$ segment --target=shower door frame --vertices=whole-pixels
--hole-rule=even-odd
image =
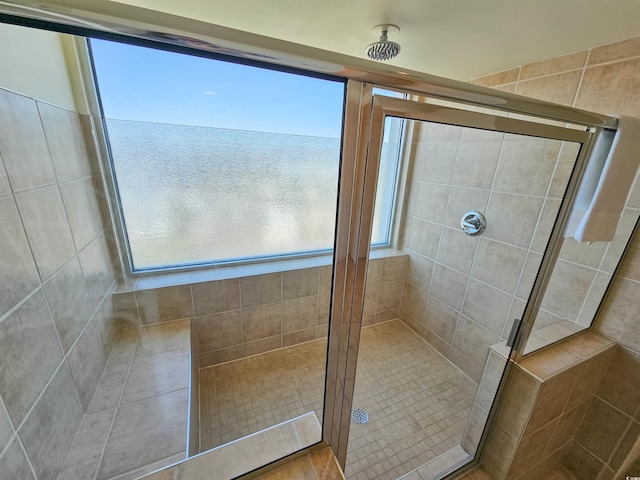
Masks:
[[[330,341],[329,362],[334,358],[343,370],[335,384],[342,398],[341,408],[336,404],[332,405],[333,415],[330,426],[325,422],[325,432],[332,436],[328,439],[341,466],[345,468],[348,445],[352,403],[354,393],[366,278],[366,271],[370,248],[370,240],[385,122],[386,117],[394,117],[409,120],[424,121],[577,143],[581,146],[552,230],[514,341],[510,347],[507,364],[479,445],[473,460],[467,467],[471,468],[478,462],[487,433],[495,415],[496,408],[508,378],[509,368],[523,357],[523,351],[563,242],[562,232],[596,137],[604,129],[580,130],[457,109],[427,103],[372,94],[373,84],[361,84],[360,126],[357,135],[358,146],[352,214],[351,233],[345,259],[354,274],[346,276],[345,292],[352,292],[353,299],[349,306],[350,311],[343,310],[343,315],[348,315],[346,345],[343,336],[336,335],[334,343]],[[332,317],[332,329],[336,327],[334,323],[338,317]],[[464,465],[457,465],[451,471],[457,471]]]
[[[227,28],[196,20],[113,2],[83,2],[76,0],[42,1],[35,7],[10,0],[0,0],[0,22],[84,36],[125,41],[158,48],[173,48],[211,58],[232,56],[247,62],[268,63],[285,68],[300,69],[347,78],[340,195],[337,225],[329,348],[328,352],[322,444],[330,445],[343,466],[346,455],[352,391],[354,385],[359,333],[358,322],[361,318],[371,222],[363,232],[364,219],[371,218],[373,206],[372,197],[375,187],[367,157],[373,121],[380,125],[383,105],[371,96],[371,85],[458,103],[592,127],[590,140],[581,151],[572,175],[525,313],[529,315],[541,300],[544,287],[559,251],[562,225],[565,220],[594,137],[603,129],[616,129],[616,118],[431,75]],[[526,321],[510,360],[518,362],[531,325]]]

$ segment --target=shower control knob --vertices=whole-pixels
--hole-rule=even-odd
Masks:
[[[469,212],[465,213],[461,221],[462,230],[466,235],[473,236],[479,235],[485,231],[486,225],[486,220],[483,214],[474,210]]]

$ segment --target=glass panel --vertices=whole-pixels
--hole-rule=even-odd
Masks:
[[[400,216],[399,243],[389,257],[373,250],[369,260],[364,312],[354,395],[354,420],[351,424],[346,469],[347,477],[398,477],[418,467],[422,478],[434,478],[440,473],[471,460],[475,454],[509,354],[506,342],[514,319],[522,315],[570,173],[580,145],[554,140],[420,121],[408,121],[406,131],[412,133],[412,145],[404,145],[401,160],[404,205],[397,205],[395,214]],[[462,216],[476,210],[486,221],[486,229],[478,236],[465,235],[461,227]],[[368,413],[367,424],[358,424],[358,408]],[[384,127],[387,132],[398,119],[386,118]],[[397,445],[404,458],[396,450],[388,448],[388,444]],[[429,462],[442,455],[437,463]]]
[[[344,87],[342,83],[103,41],[93,41],[92,49],[134,269],[139,270],[331,250],[333,243]]]

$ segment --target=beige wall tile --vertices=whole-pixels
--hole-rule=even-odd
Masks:
[[[459,319],[452,346],[458,350],[474,362],[474,363],[482,368],[484,365],[491,345],[499,342],[499,336],[492,333],[476,324],[462,314]]]
[[[480,381],[482,374],[482,367],[475,362],[471,359],[459,351],[452,347],[447,358],[458,368],[466,374],[473,382],[477,383]]]
[[[635,410],[640,403],[640,354],[626,348],[618,347],[615,352],[598,388],[597,395],[607,402],[629,415],[633,415]]]
[[[51,186],[17,195],[16,199],[28,238],[42,279],[46,278],[76,253],[67,217],[59,190],[57,186]]]
[[[513,68],[515,69],[508,70],[501,72],[489,75],[472,80],[471,83],[485,86],[489,87],[493,87],[499,85],[510,83],[517,81],[520,72],[520,68]]]
[[[200,369],[238,359],[244,356],[243,349],[243,345],[238,345],[226,348],[209,352],[199,354],[198,359]]]
[[[605,463],[608,460],[619,440],[621,434],[630,423],[630,419],[626,416],[598,398],[594,397],[585,414],[582,422],[576,433],[575,439],[578,443]]]
[[[598,308],[603,300],[607,288],[611,281],[612,277],[610,274],[599,272],[597,272],[590,289],[586,297],[579,315],[577,321],[579,325],[587,327],[591,326]]]
[[[554,58],[540,62],[524,65],[521,70],[520,79],[522,81],[534,77],[546,75],[578,69],[584,67],[587,57],[588,51],[584,51]]]
[[[563,142],[556,166],[556,170],[554,171],[548,193],[548,196],[559,199],[563,197],[565,191],[568,184],[568,181],[574,166],[580,150],[580,144],[571,142]]]
[[[125,404],[181,389],[189,388],[189,373],[190,351],[174,350],[172,351],[162,352],[144,355],[135,355],[131,365],[121,404]]]
[[[640,37],[630,39],[617,42],[592,49],[589,58],[588,65],[594,65],[633,57],[640,56]]]
[[[410,284],[405,284],[401,301],[401,309],[415,319],[421,321],[424,314],[427,298],[425,294]]]
[[[546,425],[530,435],[521,440],[518,446],[511,465],[510,472],[517,475],[542,459],[544,452],[555,429],[558,421],[557,420]]]
[[[9,443],[11,439],[15,432],[3,402],[0,397],[0,452],[4,451],[5,448]]]
[[[547,198],[545,201],[542,212],[539,219],[531,246],[531,249],[537,252],[544,252],[549,241],[553,227],[559,211],[560,204],[560,200]]]
[[[625,115],[636,115],[640,110],[640,99],[637,94],[640,89],[640,79],[638,75],[640,68],[640,58],[605,65],[590,67],[585,70],[580,90],[577,96],[575,104],[576,107],[606,114]]]
[[[282,334],[282,303],[271,303],[273,304],[262,305],[255,307],[246,308],[242,310],[242,319],[243,339],[244,343],[264,338]]]
[[[461,142],[459,147],[453,179],[453,185],[460,187],[469,187],[483,189],[487,189],[491,188],[502,143],[501,141],[485,141],[481,142]]]
[[[67,356],[67,363],[84,412],[87,411],[89,404],[98,384],[106,363],[106,358],[102,349],[102,346],[98,332],[93,321],[91,321],[77,341]]]
[[[94,478],[99,466],[102,455],[103,447],[106,443],[115,413],[115,409],[88,415],[84,417],[72,446],[59,475],[59,479],[86,478]]]
[[[0,262],[3,266],[2,282],[0,289],[3,293],[0,297],[0,316],[4,315],[10,308],[16,304],[39,284],[39,278],[35,263],[14,201],[11,197],[0,198],[0,223],[2,227],[0,231]]]
[[[442,228],[440,225],[416,219],[414,223],[413,229],[409,245],[409,248],[414,251],[431,259],[435,259],[437,252],[438,244]]]
[[[517,440],[499,425],[494,427],[494,431],[490,437],[485,448],[483,463],[483,469],[488,473],[491,478],[506,478],[507,473],[517,445]]]
[[[282,333],[288,333],[311,328],[316,326],[317,312],[317,304],[318,298],[316,294],[315,296],[300,298],[284,301],[282,305]]]
[[[625,208],[617,228],[614,238],[608,247],[599,269],[607,272],[612,273],[619,263],[625,248],[631,239],[633,230],[638,219],[638,211],[627,208]],[[624,276],[637,279],[640,278],[637,272],[633,272],[634,259],[636,255],[637,247],[632,247],[630,252],[624,262],[621,262],[621,270],[618,274]]]
[[[193,284],[191,287],[193,297],[194,309],[195,316],[197,316],[240,309],[240,283],[239,279],[229,279],[203,283]]]
[[[640,323],[634,320],[640,315],[640,304],[636,301],[638,297],[638,289],[637,284],[629,280],[619,277],[614,279],[611,289],[608,294],[594,327],[595,332],[602,334],[615,341],[621,345],[633,350],[637,349],[640,342]]]
[[[282,347],[282,336],[278,335],[273,337],[263,338],[255,341],[249,342],[243,344],[243,356],[249,356],[254,355],[266,352],[277,349]]]
[[[509,293],[515,292],[519,277],[523,267],[527,251],[519,248],[481,238],[479,244],[471,274],[471,276],[486,283]]]
[[[11,188],[6,170],[1,155],[0,156],[0,195],[6,195],[11,193]]]
[[[72,232],[77,251],[82,250],[87,244],[91,240],[99,233],[103,230],[99,207],[92,177],[88,177],[83,179],[60,185],[60,189]]]
[[[560,148],[561,142],[556,140],[542,139],[532,139],[524,137],[511,140],[505,140],[500,155],[500,159],[496,174],[494,186],[495,190],[517,194],[544,196],[549,184]]]
[[[486,237],[524,248],[528,248],[538,221],[538,217],[543,204],[543,199],[538,197],[492,192],[488,207],[486,212],[487,226],[484,233]]]
[[[559,419],[552,437],[549,442],[545,455],[547,455],[556,450],[567,442],[572,439],[591,401],[584,401],[584,402],[565,412]]]
[[[477,450],[481,437],[483,431],[488,418],[488,413],[484,411],[477,403],[473,405],[469,418],[466,430],[461,443],[463,448],[473,456]]]
[[[44,290],[64,351],[68,351],[91,317],[93,310],[79,263],[75,256],[51,277],[44,285]]]
[[[511,296],[490,286],[472,279],[470,279],[466,293],[462,313],[483,327],[497,335],[501,335],[512,300]]]
[[[442,185],[438,185],[426,182],[420,182],[419,191],[414,214],[418,218],[437,223],[441,223],[443,219],[446,210],[450,187]]]
[[[365,293],[363,311],[363,315],[367,315],[374,314],[376,310],[378,293],[380,284],[370,285],[365,287]]]
[[[405,283],[402,280],[398,281],[393,281],[379,284],[377,302],[375,311],[379,312],[397,309],[400,307],[403,285]]]
[[[412,253],[409,259],[406,272],[406,281],[426,293],[429,289],[434,266],[434,261],[418,254]]]
[[[538,272],[542,259],[542,254],[530,251],[529,252],[521,276],[518,282],[518,286],[516,292],[516,297],[524,300],[528,300],[530,294]]]
[[[7,478],[30,480],[36,480],[32,472],[25,452],[23,449],[18,437],[14,437],[14,438],[6,449],[0,456],[0,469]]]
[[[560,317],[575,321],[595,275],[595,271],[559,260],[555,266],[542,302],[542,307]]]
[[[86,286],[89,293],[92,304],[95,308],[99,305],[114,280],[114,273],[105,236],[103,233],[96,238],[81,252],[78,255],[85,279]]]
[[[374,324],[384,322],[395,319],[399,317],[399,308],[395,308],[393,309],[376,312],[374,319]]]
[[[0,323],[0,391],[8,412],[15,425],[19,425],[43,389],[62,360],[62,353],[53,322],[50,316],[44,295],[39,289]],[[28,378],[28,382],[23,381]]]
[[[436,264],[434,271],[434,276],[430,291],[432,296],[456,310],[460,310],[463,302],[464,293],[467,285],[468,277],[460,273],[439,264]]]
[[[427,142],[457,142],[460,138],[462,128],[457,126],[433,123],[429,123],[427,131]],[[422,140],[422,134],[419,138]]]
[[[21,427],[19,433],[38,478],[44,480],[55,480],[74,439],[75,435],[83,417],[82,408],[78,400],[71,376],[64,362],[54,375],[51,381]]]
[[[102,463],[97,478],[103,480],[116,476],[142,464],[148,464],[185,450],[188,401],[188,393],[186,388],[178,391],[142,400],[123,406],[118,410],[109,440],[106,446]],[[140,441],[141,438],[153,439],[153,442]]]
[[[477,248],[478,238],[465,235],[460,228],[455,229],[447,227],[443,228],[441,239],[438,248],[437,259],[438,262],[451,268],[467,274],[471,271],[474,256]]]
[[[295,332],[283,334],[282,339],[282,346],[285,347],[302,343],[310,341],[316,339],[316,328],[312,327],[305,330],[302,330]]]
[[[540,382],[516,365],[511,371],[509,379],[504,395],[502,405],[498,414],[498,423],[512,435],[519,438],[523,432],[538,395],[540,387]]]
[[[382,270],[382,259],[369,259],[368,263],[367,272],[366,285],[375,285],[380,283]]]
[[[594,268],[598,268],[599,266],[608,244],[604,242],[594,242],[590,244],[586,243],[581,243],[572,238],[565,238],[563,242],[559,258],[582,265]]]
[[[595,392],[615,352],[615,347],[612,347],[587,360],[579,367],[581,372],[575,387],[565,409],[569,409],[591,398]],[[578,337],[584,336],[587,332],[585,332]]]
[[[525,430],[525,437],[560,416],[564,410],[580,373],[579,369],[572,368],[557,375],[542,383],[541,390]]]
[[[577,478],[584,479],[597,479],[599,472],[603,469],[604,464],[594,456],[574,441],[573,441],[565,459],[565,465]]]
[[[609,466],[617,470],[622,466],[634,445],[640,437],[640,423],[636,422],[632,422],[625,433],[611,458],[609,462]]]
[[[331,297],[328,295],[323,295],[318,297],[317,314],[317,325],[327,325],[329,321],[331,302]]]
[[[74,180],[90,175],[91,171],[79,116],[77,113],[68,111],[42,102],[37,102],[38,108],[47,142],[58,181],[63,182]]]
[[[194,316],[193,312],[190,286],[177,286],[136,292],[135,296],[142,325],[146,325],[175,320]]]
[[[17,94],[0,89],[0,151],[14,192],[20,191],[50,184],[55,182],[55,175],[46,140],[35,101]]]
[[[113,295],[113,301],[116,312],[117,320],[119,324],[120,328],[130,328],[141,324],[139,313],[134,292],[128,292],[126,293],[121,293]]]
[[[489,350],[489,354],[485,363],[482,378],[477,390],[476,395],[475,402],[486,412],[490,411],[501,379],[506,365],[506,358],[492,350]]]
[[[242,307],[256,306],[275,302],[282,301],[282,277],[280,273],[261,275],[242,278],[240,282],[242,299]]]
[[[452,309],[443,303],[433,297],[429,296],[428,299],[424,319],[424,326],[443,340],[449,344],[453,343],[453,338],[457,323],[458,317],[458,312]]]
[[[198,317],[193,320],[197,335],[197,348],[200,353],[232,346],[237,345],[242,343],[242,322],[240,310],[236,310],[217,314]]]
[[[382,262],[381,283],[396,281],[403,281],[405,277],[405,273],[408,262],[408,256],[403,255],[401,256],[396,256],[383,259]]]
[[[464,214],[472,210],[476,210],[482,212],[486,212],[486,208],[489,200],[489,191],[465,188],[460,188],[452,187],[450,194],[449,201],[445,218],[445,225],[456,229],[460,229],[461,220]]]
[[[282,276],[283,280],[283,299],[288,300],[296,298],[313,296],[318,294],[318,279],[319,273],[317,268],[311,268],[307,269],[283,272]]]
[[[543,77],[532,80],[519,81],[516,88],[516,93],[522,95],[552,102],[564,105],[571,105],[576,94],[582,71],[571,71],[573,72],[562,73]]]
[[[444,184],[451,184],[458,147],[458,143],[438,143],[434,144],[418,144],[416,150],[415,156],[418,158],[424,157],[424,162],[421,174],[417,179],[423,181]]]

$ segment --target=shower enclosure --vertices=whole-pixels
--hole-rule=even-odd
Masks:
[[[266,58],[251,49],[223,49],[201,38],[191,41],[185,32],[136,32],[142,43],[110,23],[108,36],[94,17],[91,28],[71,22],[66,28],[79,36],[74,43],[87,97],[87,114],[56,113],[71,118],[65,141],[86,145],[87,197],[100,249],[86,250],[81,221],[74,222],[72,191],[64,178],[58,178],[53,201],[27,202],[33,186],[19,187],[14,169],[19,147],[0,136],[0,155],[13,187],[0,190],[14,223],[26,222],[20,245],[28,238],[38,267],[42,229],[58,235],[38,212],[49,202],[71,223],[62,232],[70,253],[38,278],[35,294],[12,298],[1,313],[4,326],[19,323],[21,310],[69,269],[79,291],[100,290],[100,298],[86,300],[98,313],[51,357],[51,386],[42,380],[28,392],[35,412],[45,412],[66,387],[81,389],[80,402],[65,426],[50,427],[65,431],[53,455],[28,441],[34,425],[11,385],[0,385],[11,423],[11,438],[26,438],[24,449],[43,478],[134,478],[177,462],[183,473],[205,470],[230,479],[313,445],[329,445],[349,478],[439,478],[478,460],[511,365],[528,353],[590,326],[622,251],[599,251],[604,260],[593,267],[594,246],[574,245],[561,234],[594,139],[615,124],[610,118],[454,82],[382,67],[378,73],[366,73],[368,62],[344,71],[329,62],[347,59],[321,55],[314,60]],[[216,129],[210,126],[154,125],[109,116],[108,82],[99,69],[114,56],[91,57],[84,36],[143,45],[155,55],[180,56],[185,62],[238,63],[243,75],[272,75],[282,83],[298,77],[309,80],[308,92],[329,83],[340,105],[333,119],[340,138]],[[0,100],[27,104],[31,123],[12,138],[46,134],[38,155],[48,158],[63,137],[46,113],[51,107],[3,89]],[[101,349],[101,359],[90,373],[67,367],[92,354],[78,338],[82,329]],[[293,253],[288,242],[299,232],[310,246]],[[5,124],[15,123],[20,109],[0,106]],[[90,273],[97,262],[112,273],[93,281]],[[208,246],[224,242],[221,257],[206,257]],[[59,19],[31,20],[36,26],[55,29]],[[314,123],[313,111],[304,109],[297,126]],[[136,254],[145,239],[153,241],[152,255]],[[168,160],[158,154],[178,144],[184,147]],[[249,250],[259,239],[263,248],[253,259]],[[273,159],[283,151],[287,152],[280,164]],[[319,167],[317,155],[329,155]],[[67,293],[67,303],[79,295]]]

